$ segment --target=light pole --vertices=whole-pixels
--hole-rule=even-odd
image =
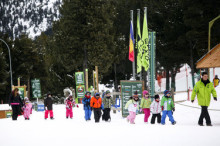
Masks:
[[[0,39],[3,43],[7,46],[9,54],[10,67],[10,71],[11,83],[11,91],[12,89],[13,84],[12,75],[12,69],[11,60],[11,56],[10,49],[6,42],[4,40]]]

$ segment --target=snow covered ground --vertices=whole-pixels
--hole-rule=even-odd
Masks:
[[[143,146],[147,145],[179,146],[208,146],[206,145],[215,146],[220,146],[220,98],[219,98],[217,102],[212,100],[209,109],[213,127],[206,127],[208,126],[201,127],[197,125],[198,120],[201,110],[196,101],[193,103],[183,100],[187,100],[187,92],[184,92],[175,94],[176,110],[174,113],[174,118],[178,123],[175,125],[171,125],[167,117],[165,126],[158,124],[153,125],[149,124],[144,124],[143,120],[144,118],[143,114],[137,116],[135,120],[136,124],[132,125],[126,122],[126,119],[122,118],[121,111],[114,115],[111,111],[112,120],[110,123],[102,121],[98,124],[94,122],[93,113],[92,116],[92,121],[86,122],[84,119],[84,111],[82,105],[79,105],[79,108],[74,108],[74,119],[65,119],[65,105],[54,105],[54,114],[55,120],[44,120],[44,112],[33,112],[29,121],[25,121],[23,117],[19,117],[17,122],[10,119],[0,119],[0,145],[3,146],[37,146],[41,145],[62,146],[70,145],[85,146],[97,146],[101,145],[108,146],[136,146],[140,145]],[[186,88],[186,79],[184,75],[184,70],[177,75],[177,87],[178,91],[184,91]],[[218,97],[220,97],[220,86],[216,88]],[[220,74],[220,68],[215,69],[216,74]],[[102,85],[100,88],[106,90]],[[190,80],[191,78],[189,73],[189,75]]]
[[[214,126],[210,127],[205,126],[201,127],[197,125],[200,112],[200,109],[192,108],[176,104],[176,110],[174,113],[174,118],[178,123],[175,125],[171,125],[167,117],[165,126],[157,124],[153,125],[143,123],[144,115],[142,114],[137,116],[135,125],[131,125],[122,117],[120,111],[115,114],[111,113],[112,119],[112,123],[102,121],[98,124],[94,122],[93,113],[92,116],[92,121],[86,122],[84,119],[84,113],[82,105],[78,108],[74,108],[74,119],[65,119],[65,105],[54,105],[54,114],[55,120],[44,120],[44,112],[33,112],[29,121],[25,121],[23,117],[19,117],[17,121],[13,121],[10,119],[0,119],[0,146],[12,146],[16,145],[20,146],[34,146],[45,145],[58,146],[63,145],[96,146],[100,145],[109,146],[115,145],[116,146],[154,145],[175,146],[193,146],[197,145],[202,146],[219,146],[220,144],[219,137],[220,139],[220,111],[210,111],[210,115]],[[217,102],[220,108],[220,100]]]

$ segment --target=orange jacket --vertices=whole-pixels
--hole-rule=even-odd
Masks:
[[[94,97],[93,96],[90,102],[90,106],[94,108],[101,108],[102,103],[102,99],[99,97],[98,99]]]

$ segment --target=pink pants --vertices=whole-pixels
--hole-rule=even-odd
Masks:
[[[66,117],[69,117],[69,115],[71,119],[73,117],[73,113],[72,108],[70,109],[66,108]]]
[[[136,116],[136,112],[129,111],[129,115],[127,117],[128,121],[129,120],[131,124],[134,124],[134,121]]]
[[[48,112],[50,114],[50,118],[53,118],[53,111],[51,110],[46,110],[45,113],[45,119],[49,118],[48,117]]]
[[[144,120],[144,122],[148,122],[148,118],[150,117],[150,109],[148,108],[144,108],[143,111],[145,115]]]
[[[24,112],[24,118],[29,118],[30,117],[31,109],[25,109]]]

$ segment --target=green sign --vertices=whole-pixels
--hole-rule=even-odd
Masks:
[[[155,92],[155,73],[156,75],[155,71],[156,73],[155,62],[155,57],[156,41],[156,33],[154,32],[150,32],[149,34],[150,50],[149,48],[150,52],[150,61],[149,76],[149,84],[148,84],[150,92],[150,96],[154,96]]]
[[[19,94],[22,99],[24,99],[24,88],[22,87],[17,88],[19,89]]]
[[[84,98],[85,90],[85,86],[83,85],[79,85],[81,86],[76,86],[76,90],[77,98]]]
[[[35,80],[31,80],[32,90],[33,99],[34,98],[40,98],[41,96],[41,89],[40,80],[38,79],[33,79]]]
[[[80,85],[84,84],[84,72],[77,72],[76,71],[75,76],[76,85]]]
[[[134,92],[137,91],[138,93],[139,98],[141,101],[142,96],[142,92],[144,88],[144,86],[143,81],[128,81],[122,80],[121,82],[120,80],[121,87],[121,91],[122,107],[122,116],[125,117],[128,115],[129,115],[129,113],[127,109],[125,109],[125,106],[128,101],[129,101],[131,96],[133,96]],[[140,105],[140,100],[139,103]]]

